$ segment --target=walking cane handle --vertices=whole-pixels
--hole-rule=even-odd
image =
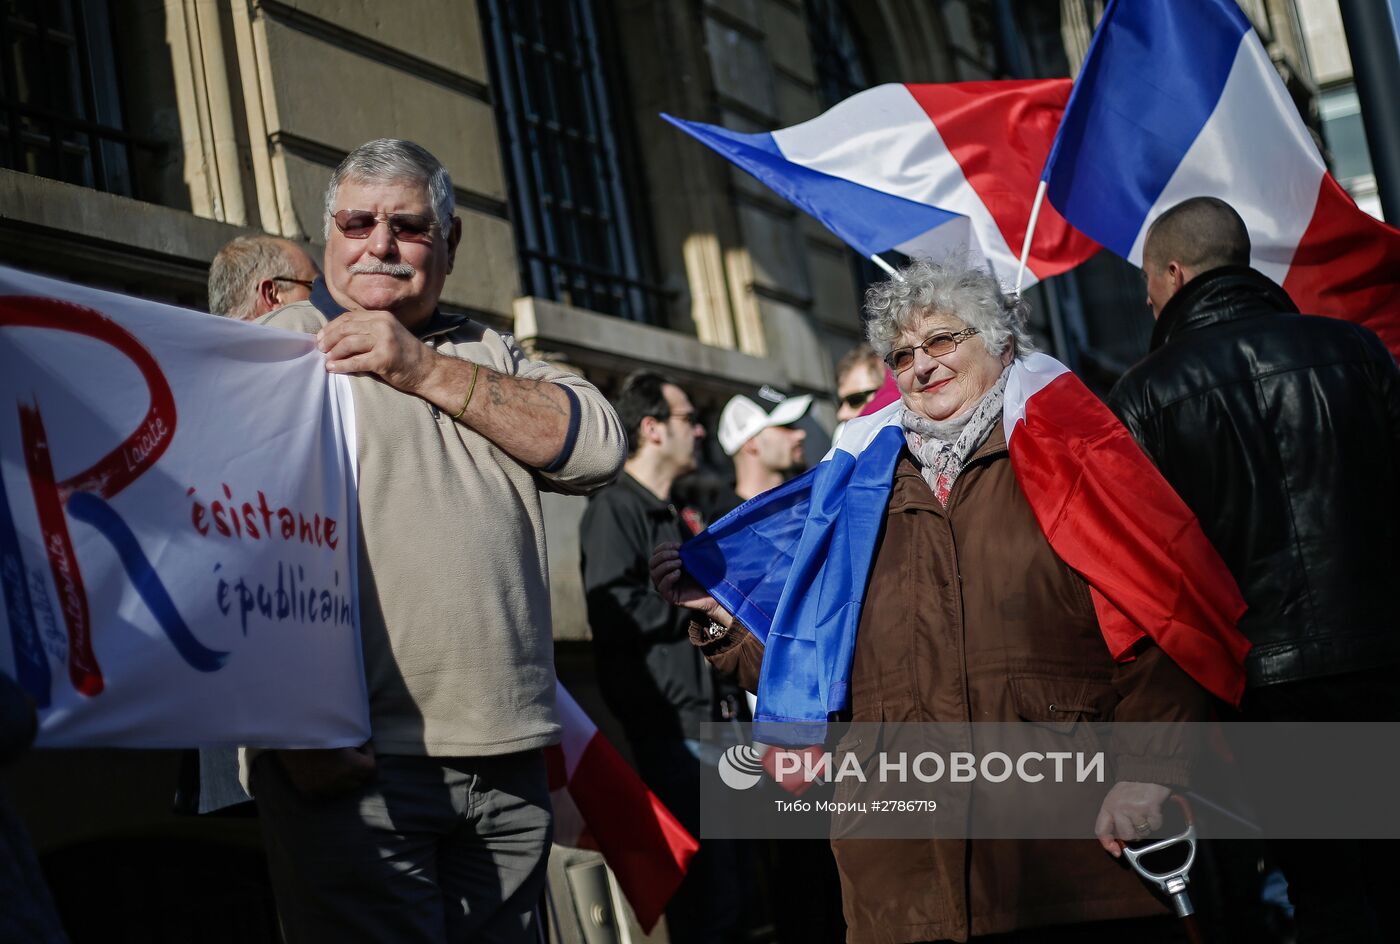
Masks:
[[[1170,798],[1177,801],[1185,814],[1186,826],[1185,831],[1173,836],[1169,836],[1135,848],[1124,847],[1124,854],[1132,868],[1142,877],[1156,884],[1171,897],[1179,915],[1186,918],[1194,910],[1186,891],[1190,870],[1196,857],[1197,833],[1191,809],[1185,798],[1175,794]],[[1154,871],[1141,861],[1141,857],[1168,849],[1183,843],[1187,845],[1186,858],[1181,865],[1163,872]]]

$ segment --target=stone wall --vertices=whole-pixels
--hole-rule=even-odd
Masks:
[[[362,0],[112,0],[115,45],[126,91],[128,128],[165,146],[137,161],[138,201],[16,173],[0,172],[0,240],[12,264],[202,309],[209,259],[234,234],[259,230],[306,241],[314,255],[321,252],[324,186],[333,167],[357,144],[382,135],[416,139],[444,160],[453,176],[465,234],[443,303],[515,331],[538,356],[557,359],[606,385],[641,365],[677,370],[701,405],[714,409],[734,392],[765,384],[792,391],[826,394],[833,384],[832,363],[858,339],[857,300],[849,254],[839,241],[798,211],[660,119],[660,111],[746,130],[770,130],[803,121],[821,111],[801,0],[612,0],[610,23],[620,128],[634,143],[640,172],[629,184],[637,211],[646,215],[656,280],[672,294],[669,324],[656,328],[522,298],[485,43],[475,0],[406,0],[390,5]],[[552,566],[560,638],[587,638],[576,560],[576,524],[582,499],[550,501]],[[815,417],[828,428],[834,418],[824,395]]]

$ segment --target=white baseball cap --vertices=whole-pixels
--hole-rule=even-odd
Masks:
[[[755,401],[743,395],[735,395],[725,406],[720,415],[718,425],[718,440],[726,455],[734,455],[747,442],[765,428],[790,425],[802,417],[811,405],[812,395],[804,395],[785,398],[776,404],[771,412],[767,412]]]

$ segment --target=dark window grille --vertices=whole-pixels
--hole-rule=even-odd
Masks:
[[[526,293],[637,321],[664,322],[665,290],[648,281],[637,219],[629,206],[625,169],[629,166],[619,114],[609,92],[599,31],[598,0],[486,0],[481,7],[491,55],[498,124],[504,147],[522,282]]]
[[[130,154],[133,146],[156,150],[159,145],[124,132],[107,0],[0,0],[0,160],[4,167],[115,193],[134,196]]]
[[[843,0],[808,0],[807,6],[809,39],[812,45],[820,95],[824,106],[829,107],[872,85],[863,42],[853,23],[850,11]]]
[[[874,84],[865,45],[844,0],[808,0],[806,7],[808,31],[822,104],[827,109]],[[872,261],[851,250],[852,274],[857,292],[857,304],[859,308],[869,286],[888,277]],[[901,254],[892,251],[883,255],[889,262],[898,265],[904,261]]]

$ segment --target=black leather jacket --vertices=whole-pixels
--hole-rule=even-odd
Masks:
[[[1377,337],[1359,324],[1300,314],[1280,286],[1248,267],[1222,267],[1196,276],[1163,307],[1148,356],[1126,373],[1109,395],[1109,403],[1194,513],[1236,578],[1249,608],[1239,628],[1255,644],[1246,661],[1250,686],[1262,686],[1400,663],[1400,643],[1395,588],[1400,579],[1400,369]]]

